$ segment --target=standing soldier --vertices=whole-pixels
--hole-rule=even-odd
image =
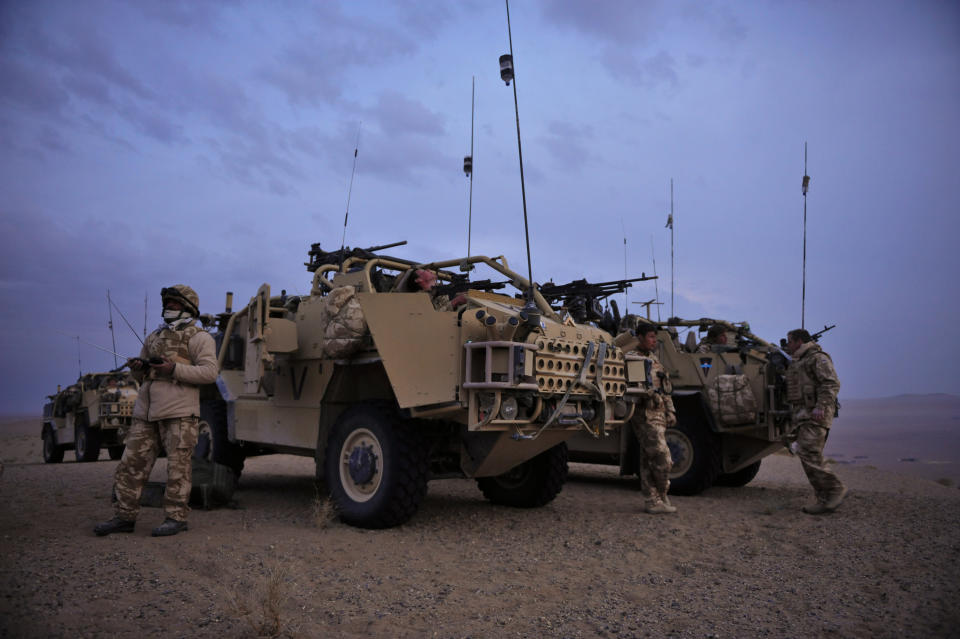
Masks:
[[[640,447],[641,457],[640,480],[647,513],[656,514],[674,513],[678,509],[670,504],[667,494],[670,485],[669,476],[672,466],[671,454],[665,440],[665,429],[676,424],[676,412],[671,395],[672,385],[665,370],[654,353],[657,346],[656,326],[641,323],[636,330],[639,354],[644,357],[644,368],[646,376],[647,394],[641,403],[637,405],[631,424]]]
[[[217,377],[217,363],[214,340],[211,335],[195,324],[199,314],[197,293],[187,285],[176,285],[161,290],[164,324],[147,337],[139,357],[127,360],[134,377],[142,383],[134,409],[133,422],[127,435],[125,451],[115,473],[114,491],[116,496],[115,518],[95,526],[94,532],[100,536],[118,532],[133,532],[142,489],[151,472],[162,445],[167,452],[168,476],[164,499],[165,521],[151,531],[153,536],[169,536],[187,530],[188,505],[192,482],[191,458],[198,439],[199,404],[199,385],[213,383]]]
[[[813,341],[809,332],[802,328],[789,331],[785,349],[793,359],[786,372],[787,388],[787,399],[791,406],[797,444],[797,453],[801,460],[803,468],[815,492],[817,502],[803,507],[803,511],[809,514],[823,514],[833,512],[844,500],[847,490],[837,476],[826,464],[823,457],[823,451],[835,411],[837,396],[840,384],[830,356]]]

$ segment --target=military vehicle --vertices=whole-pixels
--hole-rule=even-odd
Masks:
[[[92,462],[98,459],[102,447],[108,448],[110,459],[119,460],[124,450],[123,435],[131,423],[133,410],[138,391],[138,384],[129,373],[117,371],[102,373],[90,373],[81,376],[76,383],[48,397],[49,401],[44,405],[41,437],[43,441],[43,458],[46,463],[58,463],[62,461],[66,450],[74,449],[77,462]]]
[[[217,384],[201,390],[201,427],[211,430],[212,460],[241,472],[245,456],[264,453],[289,453],[314,457],[317,481],[327,489],[341,520],[355,526],[377,528],[399,525],[413,516],[426,493],[428,480],[452,477],[475,478],[482,493],[493,503],[521,507],[544,506],[560,492],[567,473],[567,440],[580,430],[598,438],[629,419],[643,383],[643,369],[630,363],[609,333],[558,314],[526,279],[509,268],[505,258],[478,256],[424,264],[375,254],[381,247],[326,252],[314,244],[306,267],[314,275],[309,296],[274,295],[265,283],[241,310],[232,311],[232,293],[228,293],[226,311],[218,315],[217,345],[220,370]],[[422,270],[435,272],[441,284],[427,293],[415,286]],[[504,281],[478,280],[485,270]]]
[[[673,461],[670,493],[684,495],[698,494],[712,485],[740,487],[750,482],[759,470],[762,458],[782,448],[790,428],[789,411],[785,401],[785,371],[788,360],[780,349],[750,332],[748,325],[707,318],[688,320],[674,318],[658,324],[658,356],[671,378],[678,423],[667,430],[666,437]],[[620,428],[616,436],[603,439],[574,436],[568,443],[570,461],[619,465],[622,476],[639,472],[639,452],[632,428]],[[697,333],[719,324],[727,331],[727,345],[711,345],[708,352],[697,352]],[[623,322],[624,333],[618,336],[617,343],[629,351],[630,331],[639,322],[650,322],[643,318],[628,315]],[[683,344],[677,338],[677,327],[690,328]]]

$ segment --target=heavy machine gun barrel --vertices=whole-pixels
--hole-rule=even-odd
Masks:
[[[647,276],[643,273],[641,277],[591,284],[585,279],[575,280],[566,284],[557,285],[550,282],[540,285],[540,292],[550,305],[559,304],[567,309],[573,319],[579,323],[594,321],[603,329],[616,334],[620,321],[620,314],[615,302],[611,300],[612,313],[601,308],[600,301],[614,294],[622,292],[631,287],[633,282],[657,279],[657,276]]]
[[[370,259],[378,257],[374,252],[408,244],[406,240],[397,242],[365,248],[352,248],[348,247],[329,252],[321,250],[320,243],[313,243],[308,253],[310,261],[304,264],[309,272],[314,272],[322,266],[329,264],[342,264],[345,260],[356,257]],[[388,257],[391,260],[412,265],[416,262],[398,258]]]
[[[438,294],[444,294],[452,297],[458,294],[471,290],[489,291],[501,289],[505,287],[508,282],[494,282],[490,279],[473,281],[469,281],[466,275],[455,275],[453,280],[449,283],[435,286],[433,290]]]

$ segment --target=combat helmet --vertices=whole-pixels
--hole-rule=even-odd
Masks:
[[[193,317],[199,317],[199,298],[197,294],[191,287],[181,284],[177,284],[172,286],[161,289],[161,300],[165,306],[167,300],[174,300],[180,303],[184,306],[184,310],[188,311]]]

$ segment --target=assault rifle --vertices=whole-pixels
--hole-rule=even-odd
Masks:
[[[815,333],[811,334],[812,341],[817,342],[822,335],[832,329],[836,327],[836,325],[832,325],[828,326],[826,324],[822,330]]]
[[[314,272],[322,266],[329,264],[342,265],[345,260],[356,257],[370,259],[388,256],[377,256],[374,252],[408,244],[405,240],[388,244],[363,248],[353,248],[347,247],[329,252],[321,250],[320,243],[313,243],[308,253],[310,261],[304,264],[309,272]],[[391,257],[387,258],[393,261],[414,265],[414,261]]]
[[[658,276],[647,276],[643,274],[638,278],[626,279],[592,284],[583,279],[560,285],[548,282],[540,286],[540,292],[550,305],[556,309],[560,307],[565,308],[576,322],[583,323],[590,321],[596,322],[599,327],[615,335],[620,322],[620,314],[615,300],[610,301],[611,310],[604,311],[599,302],[614,294],[623,292],[635,282],[656,279]]]
[[[489,291],[501,289],[505,287],[508,282],[494,282],[490,279],[473,281],[471,282],[466,274],[460,275],[455,274],[452,280],[447,284],[436,285],[433,289],[438,295],[448,295],[451,299],[461,293],[471,290]]]

